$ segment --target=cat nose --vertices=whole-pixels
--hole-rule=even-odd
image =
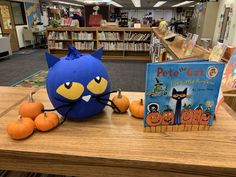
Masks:
[[[85,95],[87,96],[83,96],[82,99],[87,102],[90,100],[91,96],[92,95]]]

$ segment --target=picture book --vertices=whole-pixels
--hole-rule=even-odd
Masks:
[[[236,51],[235,49],[225,69],[222,82],[223,86],[227,88],[236,88]]]
[[[195,62],[187,61],[188,62],[165,63],[153,63],[147,65],[146,76],[145,105],[145,114],[144,125],[145,129],[155,127],[155,131],[157,127],[171,127],[171,131],[173,131],[173,127],[181,127],[185,130],[188,125],[192,131],[192,126],[198,127],[201,125],[207,127],[212,125],[220,87],[224,68],[224,63],[216,62],[203,61]]]
[[[192,55],[192,52],[195,46],[199,36],[197,34],[193,34],[192,37],[188,42],[186,50],[185,55],[186,56]]]
[[[188,33],[185,41],[183,46],[185,50],[186,49],[187,49],[188,44],[191,39],[193,35],[192,33]]]
[[[209,59],[211,61],[220,61],[224,54],[227,47],[227,45],[217,42],[219,43],[215,46],[214,47],[210,54]]]

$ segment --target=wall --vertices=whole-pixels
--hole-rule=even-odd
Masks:
[[[229,34],[229,38],[224,40],[224,42],[225,44],[234,45],[236,46],[236,0],[221,0],[220,3],[218,12],[216,25],[215,30],[213,42],[213,44],[214,46],[217,42],[218,37],[219,39],[219,35],[220,33],[221,27],[219,27],[220,19],[221,14],[225,14],[224,13],[225,6],[233,5],[233,15],[231,21],[230,29]]]
[[[170,9],[166,9],[162,10],[164,9],[151,10],[145,9],[147,10],[141,9],[139,10],[121,10],[121,12],[128,12],[128,16],[129,18],[133,17],[138,19],[142,19],[148,12],[152,12],[153,16],[152,14],[153,19],[157,20],[158,19],[163,18],[168,21],[173,17],[175,12],[174,12],[175,10]]]
[[[212,27],[216,26],[216,22],[219,6],[220,5],[216,2],[209,2],[204,5],[206,5],[205,18],[203,18],[203,22],[201,30],[201,32],[199,32],[200,38],[208,38],[213,39],[215,30],[214,28],[210,28],[208,27]]]
[[[28,42],[25,44],[27,45],[25,45],[23,37],[23,29],[24,27],[28,27],[29,29],[28,23],[29,25],[28,18],[26,17],[27,24],[25,25],[18,25],[16,26],[16,30],[19,46],[20,48],[27,47],[25,46],[32,45]],[[34,0],[16,0],[22,2],[32,2],[37,3],[38,3],[38,0],[32,1]],[[25,4],[25,3],[24,4],[24,7],[26,11]]]
[[[25,47],[24,41],[23,38],[23,29],[24,27],[28,27],[28,25],[18,25],[16,26],[16,30],[19,46],[21,48]]]

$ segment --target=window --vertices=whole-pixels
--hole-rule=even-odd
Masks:
[[[24,25],[28,24],[26,22],[25,11],[23,2],[11,2],[12,9],[14,20],[15,25]]]

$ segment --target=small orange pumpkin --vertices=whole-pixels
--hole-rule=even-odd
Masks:
[[[34,120],[41,112],[42,114],[42,111],[44,108],[43,104],[39,102],[35,101],[34,100],[32,95],[36,93],[35,92],[31,92],[29,96],[29,100],[27,101],[25,101],[20,105],[19,110],[19,115],[21,115],[23,117],[28,117]]]
[[[134,116],[134,117],[143,119],[144,117],[144,108],[143,99],[138,100],[140,101],[132,101],[129,108],[130,111],[132,116]]]
[[[36,117],[35,121],[35,125],[38,130],[43,131],[48,131],[56,127],[59,123],[59,118],[57,114],[53,112],[45,113],[45,112],[40,114]]]
[[[113,97],[112,100],[113,103],[118,107],[121,112],[120,113],[123,113],[127,111],[129,107],[130,103],[128,98],[125,96],[121,94],[121,89],[120,90],[119,88],[118,95]],[[118,110],[115,109],[115,112],[119,113],[118,111]]]
[[[23,117],[19,115],[17,120],[10,122],[7,127],[7,131],[9,135],[12,139],[18,140],[23,139],[28,137],[34,132],[35,126],[34,122],[31,118]]]

